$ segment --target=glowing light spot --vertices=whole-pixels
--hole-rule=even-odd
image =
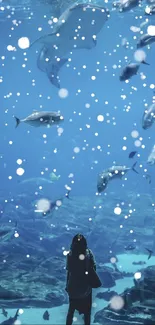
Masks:
[[[56,202],[56,206],[60,207],[62,205],[62,201],[61,200],[57,200]]]
[[[115,207],[114,212],[116,215],[120,215],[122,211],[120,207]]]
[[[96,79],[96,76],[92,76],[91,79],[94,80]]]
[[[16,232],[14,235],[15,238],[18,238],[19,236],[20,235]]]
[[[139,136],[139,132],[135,130],[134,129],[131,133],[131,135],[133,138],[137,138]]]
[[[8,45],[7,48],[8,51],[14,51],[15,49],[16,48],[11,45]]]
[[[116,262],[116,258],[115,257],[111,257],[113,258],[110,258],[110,262],[113,264],[117,263]]]
[[[37,210],[44,213],[44,212],[48,212],[46,211],[50,210],[50,201],[47,199],[40,199],[39,201],[38,199],[37,206]]]
[[[26,171],[22,168],[18,168],[16,171],[17,175],[22,176],[25,172]]]
[[[23,37],[18,40],[18,45],[21,49],[25,49],[29,48],[30,44],[30,42],[28,38],[27,37]]]
[[[67,256],[69,252],[70,251],[65,251],[64,249],[63,254],[65,256]]]
[[[154,25],[150,25],[149,27],[148,25],[147,32],[150,36],[155,36],[155,26]]]
[[[145,61],[146,59],[146,53],[142,50],[137,50],[136,52],[135,50],[134,56],[135,60],[139,62]]]
[[[75,153],[79,153],[80,152],[80,148],[79,147],[75,147],[74,150]]]
[[[141,141],[140,140],[136,140],[134,143],[134,144],[136,147],[140,147],[141,145]]]
[[[67,89],[63,88],[61,88],[58,92],[58,94],[60,98],[64,98],[68,97],[68,93],[69,94]]]
[[[115,310],[119,310],[123,308],[124,306],[124,301],[122,297],[120,296],[115,296],[111,299],[110,304],[110,308]]]
[[[79,257],[80,260],[84,260],[85,259],[85,255],[84,254],[80,254]]]
[[[23,309],[19,309],[18,312],[21,316],[24,312],[24,310]]]
[[[54,17],[56,18],[53,18],[53,22],[56,23],[58,22],[58,18]]]
[[[17,162],[18,165],[21,165],[22,164],[22,160],[20,159],[18,159]]]
[[[104,116],[103,115],[99,115],[98,114],[97,119],[99,122],[103,122],[104,120]]]
[[[127,148],[128,147],[124,146],[123,145],[122,150],[126,151],[124,150],[127,150]]]
[[[134,278],[137,280],[139,280],[140,279],[142,275],[141,276],[141,272],[137,272],[134,274]]]

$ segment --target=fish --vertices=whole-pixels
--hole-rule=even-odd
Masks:
[[[53,201],[50,201],[50,206],[48,210],[42,213],[42,217],[43,215],[44,217],[51,213],[55,208],[61,206],[63,202],[64,198],[70,199],[70,191],[72,190],[68,190],[64,197],[62,197]],[[60,201],[60,205],[58,204]]]
[[[131,153],[130,151],[129,158],[132,158],[136,155],[137,151],[132,151]]]
[[[46,310],[43,315],[43,319],[45,320],[49,320],[50,316],[49,312]]]
[[[155,145],[154,145],[149,156],[148,155],[147,163],[150,165],[154,165],[155,163]]]
[[[152,36],[148,34],[145,34],[141,36],[137,44],[137,47],[138,49],[146,46],[155,42],[155,36]]]
[[[132,245],[127,245],[129,246],[125,246],[124,249],[127,251],[132,251],[136,249],[136,247]]]
[[[147,109],[145,109],[145,110],[142,117],[142,128],[145,130],[149,128],[153,125],[155,118],[155,104],[153,104]]]
[[[148,180],[148,183],[151,184],[151,176],[148,174],[145,175],[146,180]]]
[[[30,48],[38,43],[43,45],[39,54],[37,61],[37,65],[40,70],[46,73],[50,81],[55,87],[60,88],[60,80],[58,76],[59,72],[61,68],[68,60],[67,56],[71,51],[79,49],[85,49],[90,50],[95,47],[96,47],[97,43],[96,37],[99,33],[108,19],[109,15],[109,10],[102,6],[95,4],[78,3],[73,5],[65,10],[54,25],[54,29],[52,33],[42,36],[30,44]]]
[[[119,80],[121,81],[125,81],[131,78],[132,76],[137,75],[139,69],[141,64],[142,63],[146,65],[151,65],[143,60],[141,63],[128,63],[128,65],[124,67],[120,75]]]
[[[50,126],[53,125],[58,124],[63,121],[64,121],[64,118],[60,113],[56,112],[52,112],[44,111],[40,112],[38,111],[34,111],[33,113],[25,118],[20,120],[20,119],[15,116],[12,116],[15,118],[16,122],[16,128],[18,127],[21,122],[27,123],[28,124],[34,127],[46,126]]]
[[[136,7],[140,4],[141,4],[142,1],[138,0],[127,0],[123,1],[117,1],[113,2],[113,7],[119,8],[119,11],[122,12],[130,11],[132,9]]]
[[[147,248],[145,248],[149,254],[148,256],[148,260],[152,257],[153,251]]]
[[[0,323],[0,325],[14,325],[19,315],[19,309],[18,309],[14,317],[10,317],[10,318]]]
[[[53,172],[51,172],[49,176],[50,176],[50,179],[52,183],[59,180],[60,176],[59,174],[58,176]]]
[[[8,312],[3,308],[2,309],[2,315],[3,313],[4,317],[7,317],[8,316]]]
[[[101,172],[98,176],[97,185],[97,189],[98,193],[99,193],[103,192],[106,188],[108,184],[109,181],[115,179],[119,178],[120,180],[129,170],[133,170],[135,173],[139,174],[135,168],[137,162],[135,162],[132,167],[120,166],[113,166]]]

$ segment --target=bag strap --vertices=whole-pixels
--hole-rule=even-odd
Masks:
[[[86,256],[86,272],[88,272],[90,265],[89,261],[90,263],[90,253],[89,248],[88,250],[87,248],[88,252]]]

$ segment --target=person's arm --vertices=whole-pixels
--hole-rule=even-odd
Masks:
[[[91,250],[89,248],[90,259],[91,267],[93,267],[96,272],[96,262],[93,254]]]

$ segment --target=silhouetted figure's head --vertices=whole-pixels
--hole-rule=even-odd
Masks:
[[[72,241],[71,248],[70,247],[72,254],[72,255],[77,256],[81,255],[79,254],[84,254],[85,256],[87,247],[87,242],[85,238],[82,234],[78,234],[74,236]]]

